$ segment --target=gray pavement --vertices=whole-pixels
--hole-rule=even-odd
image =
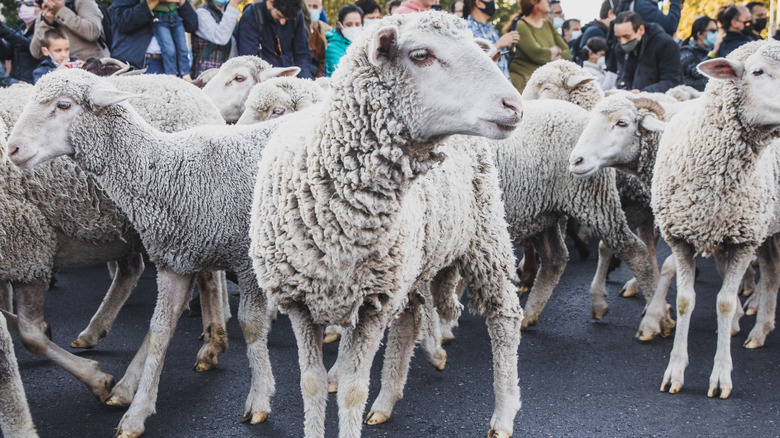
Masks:
[[[744,317],[741,332],[732,340],[734,392],[728,400],[708,399],[706,395],[716,344],[715,295],[721,283],[711,259],[698,262],[702,272],[696,284],[698,294],[689,339],[690,362],[681,394],[672,395],[658,391],[672,346],[672,337],[642,344],[634,338],[644,300],[617,298],[618,289],[631,275],[624,266],[612,274],[608,289],[609,313],[601,323],[590,320],[588,289],[596,260],[578,261],[576,251],[538,324],[524,334],[519,351],[519,372],[523,406],[515,421],[515,437],[705,437],[780,437],[780,336],[777,332],[769,335],[764,349],[749,351],[740,347],[756,318]],[[219,368],[201,374],[192,371],[202,328],[200,318],[182,317],[167,355],[159,390],[157,413],[146,420],[146,437],[303,437],[303,414],[296,346],[288,318],[280,316],[268,341],[277,388],[270,419],[253,427],[239,422],[249,387],[248,361],[236,314],[239,297],[230,297],[234,317],[229,324],[229,350],[220,356]],[[438,373],[418,353],[413,359],[404,399],[399,401],[388,424],[363,427],[363,437],[485,437],[493,407],[491,350],[484,319],[464,312],[454,342],[446,348],[449,356],[446,370]],[[125,409],[100,405],[83,385],[59,367],[24,351],[14,335],[22,377],[35,422],[42,437],[112,437]],[[52,326],[54,342],[66,347],[76,338],[98,306],[110,282],[104,266],[59,272],[57,285],[47,294],[46,319]],[[150,265],[107,336],[95,350],[77,351],[79,355],[100,361],[101,368],[119,380],[148,328],[156,295],[155,268]],[[334,394],[328,399],[327,437],[337,436],[337,408]],[[373,366],[369,406],[378,392],[382,349]],[[337,345],[325,345],[326,367],[335,361]],[[659,252],[659,261],[669,253],[663,244]]]

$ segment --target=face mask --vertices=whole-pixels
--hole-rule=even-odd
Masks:
[[[229,0],[214,0],[214,3],[219,6],[222,7],[228,4],[229,2]]]
[[[767,18],[760,18],[755,20],[752,27],[757,31],[760,32],[766,27],[767,23]]]
[[[598,58],[597,63],[600,69],[602,70],[606,70],[606,64],[605,57],[601,56],[603,57]]]
[[[640,41],[638,39],[634,39],[622,45],[621,46],[625,53],[629,53],[635,50],[638,45]]]
[[[310,9],[311,22],[314,24],[315,23],[319,20],[320,16],[320,11],[319,9],[315,10],[314,9]]]
[[[564,19],[559,17],[555,17],[554,19],[553,17],[553,24],[556,29],[560,29],[562,26],[564,22]]]
[[[344,37],[348,39],[350,42],[354,42],[362,33],[363,29],[362,27],[352,27],[348,28],[342,28],[341,31]]]
[[[18,18],[27,24],[35,20],[36,16],[35,7],[31,6],[21,5],[18,12]]]
[[[494,1],[490,1],[488,2],[484,2],[482,3],[486,6],[483,8],[480,10],[490,17],[492,17],[495,13],[495,5]]]
[[[376,25],[380,20],[381,19],[364,18],[364,28],[368,28]]]
[[[718,34],[718,32],[708,32],[706,38],[704,42],[706,46],[712,48],[715,44],[717,40]]]
[[[753,35],[753,30],[751,24],[753,24],[749,21],[748,21],[744,23],[744,27],[745,26],[742,32],[744,35],[748,35],[749,36]]]
[[[579,38],[582,35],[582,31],[580,30],[576,30],[578,31],[572,31],[571,34],[571,40]]]

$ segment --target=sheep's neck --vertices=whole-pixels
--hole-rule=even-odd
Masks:
[[[653,175],[653,171],[655,164],[661,134],[658,132],[643,132],[638,141],[640,142],[639,149],[640,153],[636,161],[631,167],[635,169],[636,175],[640,183],[645,190],[650,193]]]

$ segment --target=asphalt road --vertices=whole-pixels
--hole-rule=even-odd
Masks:
[[[780,436],[780,334],[769,334],[765,347],[751,352],[741,347],[756,317],[744,317],[741,332],[733,339],[734,391],[728,400],[708,399],[706,395],[716,344],[715,295],[721,283],[711,259],[698,262],[702,271],[696,284],[698,295],[689,341],[690,364],[685,375],[685,387],[677,396],[658,392],[672,346],[671,338],[642,343],[634,339],[644,300],[616,297],[621,285],[631,276],[624,266],[612,275],[608,288],[609,313],[601,323],[590,320],[588,289],[596,260],[578,261],[576,251],[538,324],[524,334],[519,351],[519,372],[523,406],[515,421],[515,437],[555,437],[748,436],[752,438]],[[249,387],[248,363],[238,321],[235,317],[228,323],[230,347],[220,358],[218,369],[202,373],[192,371],[202,328],[200,318],[181,317],[161,375],[156,414],[147,419],[145,437],[303,437],[303,411],[295,340],[288,319],[281,315],[270,334],[269,346],[277,388],[269,420],[253,427],[239,422]],[[399,401],[388,424],[363,427],[363,437],[485,437],[493,407],[491,350],[484,319],[464,312],[454,341],[447,349],[449,357],[446,370],[440,373],[427,364],[420,352],[413,358],[404,400]],[[33,417],[42,437],[112,437],[125,409],[100,405],[82,384],[54,364],[25,352],[14,336],[21,372]],[[47,294],[46,317],[58,345],[68,346],[88,322],[110,284],[105,266],[59,272],[57,285]],[[96,349],[76,353],[100,361],[102,369],[120,379],[148,328],[156,295],[155,269],[150,265],[108,335]],[[327,414],[327,436],[337,436],[338,420],[335,396],[330,395]],[[369,407],[378,392],[382,349],[373,366]],[[326,367],[335,362],[337,345],[325,345]],[[239,297],[231,297],[231,306],[235,316]],[[668,254],[668,247],[661,245],[659,261]]]

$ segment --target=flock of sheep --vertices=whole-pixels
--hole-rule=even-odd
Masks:
[[[33,87],[16,85],[0,93],[0,182],[0,298],[5,326],[19,333],[25,348],[58,364],[79,379],[102,403],[128,407],[116,435],[138,437],[154,410],[163,360],[178,318],[198,284],[205,331],[195,370],[211,370],[227,347],[226,324],[230,318],[225,275],[234,274],[241,294],[238,316],[246,342],[252,381],[242,420],[257,424],[268,417],[275,388],[266,338],[277,309],[289,315],[298,345],[306,437],[324,437],[326,394],[337,391],[341,437],[360,437],[373,358],[387,329],[388,338],[380,392],[364,421],[370,425],[387,421],[404,390],[411,355],[418,341],[429,363],[442,370],[448,357],[440,345],[451,339],[461,311],[460,296],[468,288],[470,310],[486,317],[493,353],[495,407],[487,437],[511,437],[520,403],[517,363],[521,329],[536,324],[569,259],[563,236],[570,218],[600,236],[599,263],[591,288],[591,315],[598,320],[608,312],[604,287],[612,254],[626,262],[636,278],[624,287],[627,294],[643,292],[647,305],[636,336],[644,340],[676,330],[674,348],[660,389],[679,392],[687,362],[687,331],[694,304],[694,256],[715,254],[724,282],[718,297],[718,347],[708,395],[727,398],[732,390],[730,340],[743,313],[737,297],[739,288],[755,290],[746,307],[759,316],[745,346],[759,348],[773,328],[777,290],[780,285],[780,252],[774,237],[780,230],[780,153],[770,145],[780,134],[780,42],[755,42],[699,68],[713,79],[702,97],[682,88],[665,95],[616,92],[605,97],[591,76],[569,62],[553,62],[535,72],[522,99],[473,40],[462,20],[435,12],[385,18],[367,37],[354,43],[327,85],[293,78],[298,68],[277,69],[254,57],[237,57],[203,76],[203,90],[172,77],[120,75],[104,79],[80,70],[53,72]],[[109,262],[114,280],[99,310],[71,347],[92,348],[103,338],[144,270],[143,251],[158,268],[158,297],[148,334],[119,383],[95,362],[74,355],[51,342],[43,312],[44,296],[55,268]],[[7,330],[0,330],[0,424],[6,437],[35,436]],[[526,251],[525,270],[533,282],[526,304],[521,308],[513,243],[522,243]],[[655,225],[674,252],[659,271],[655,256]],[[323,365],[322,342],[340,338],[338,361],[328,372]],[[665,294],[674,275],[678,275],[677,320],[673,319]],[[754,256],[762,273],[757,286],[752,284]]]

